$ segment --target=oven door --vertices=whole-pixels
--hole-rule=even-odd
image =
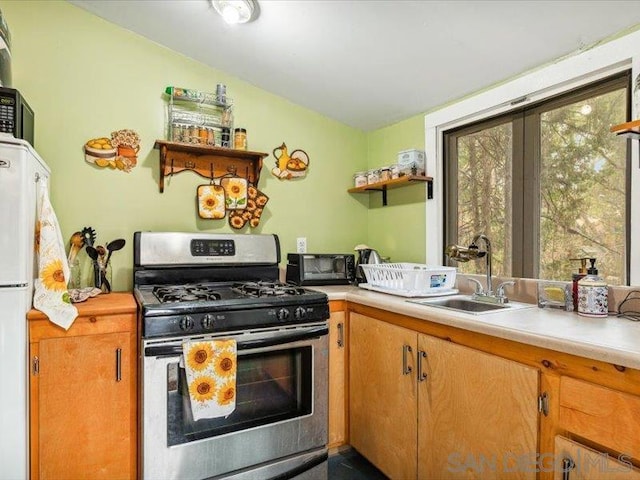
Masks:
[[[142,341],[142,425],[143,479],[200,479],[222,475],[307,452],[325,448],[327,439],[328,328],[324,323],[198,337],[194,339],[234,338],[238,347],[236,391],[236,409],[227,417],[194,421],[190,414],[190,407],[184,372],[180,365],[182,342],[193,337]]]

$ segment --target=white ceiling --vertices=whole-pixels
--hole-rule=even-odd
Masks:
[[[227,26],[207,0],[70,0],[73,4],[169,48],[348,125],[367,131],[389,125],[591,45],[611,35],[640,23],[640,0],[474,1],[342,0],[259,0],[260,17],[249,24]]]

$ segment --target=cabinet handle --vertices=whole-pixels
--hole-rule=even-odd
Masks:
[[[37,375],[39,374],[39,357],[37,356],[33,356],[32,361],[32,375],[36,376]]]
[[[344,347],[344,326],[342,322],[337,324],[338,334],[337,345],[340,349]]]
[[[418,381],[422,382],[426,380],[427,378],[427,373],[423,371],[423,359],[426,359],[427,355],[428,354],[424,351],[419,351],[418,356],[418,366],[417,364],[418,371],[417,376],[418,374]]]
[[[562,480],[570,480],[570,471],[575,468],[575,464],[573,460],[569,457],[565,457],[562,461]]]
[[[121,348],[117,348],[115,352],[116,354],[116,382],[120,382],[122,379],[122,367],[121,362],[122,350]]]
[[[412,349],[410,345],[403,345],[403,375],[407,375],[411,373],[412,372],[412,368],[408,363],[408,354],[412,352]]]

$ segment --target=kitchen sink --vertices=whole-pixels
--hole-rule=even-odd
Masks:
[[[431,306],[477,315],[482,314],[502,312],[519,309],[536,307],[536,305],[515,302],[511,302],[503,304],[495,304],[474,300],[471,296],[463,295],[459,295],[444,298],[409,300],[409,302],[427,306]]]

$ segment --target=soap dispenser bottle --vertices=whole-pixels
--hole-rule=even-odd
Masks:
[[[602,278],[598,276],[598,271],[595,266],[596,258],[589,258],[591,265],[587,271],[587,275],[578,281],[578,314],[582,316],[595,317],[606,317],[608,314],[608,288],[606,283]]]
[[[580,261],[581,263],[577,273],[572,274],[572,293],[573,307],[573,311],[578,311],[578,282],[587,275],[587,263],[588,257],[583,257],[581,258],[572,258],[569,260],[576,261]]]

